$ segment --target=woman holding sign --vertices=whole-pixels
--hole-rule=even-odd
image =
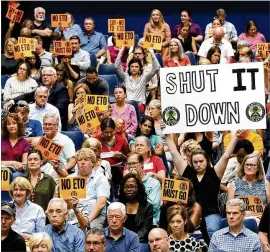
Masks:
[[[53,198],[55,191],[56,184],[53,178],[40,170],[43,163],[43,158],[41,152],[38,150],[34,149],[28,153],[27,162],[27,164],[28,170],[24,176],[27,180],[28,179],[31,184],[33,188],[33,189],[31,193],[30,201],[35,203],[42,207],[45,212],[46,212],[49,201]]]
[[[158,9],[154,9],[151,13],[151,15],[148,23],[145,25],[144,30],[144,38],[145,36],[145,35],[150,33],[154,33],[158,35],[162,34],[162,42],[163,40],[162,47],[162,55],[163,59],[166,55],[168,50],[167,51],[171,37],[171,33],[170,26],[166,23],[162,14]]]
[[[268,203],[270,203],[270,184],[265,178],[264,169],[261,161],[258,156],[253,154],[248,154],[244,159],[241,165],[238,170],[238,178],[233,182],[230,185],[228,193],[228,200],[238,197],[245,196],[256,196],[260,197],[264,206]],[[255,211],[250,210],[246,212],[246,216],[255,216]],[[262,215],[263,208],[261,213]]]
[[[208,156],[204,150],[196,150],[191,153],[191,165],[188,165],[178,151],[176,146],[170,135],[165,135],[167,144],[172,155],[174,163],[179,175],[190,179],[194,186],[195,190],[196,198],[198,202],[202,207],[202,213],[204,218],[206,222],[207,230],[209,236],[211,239],[212,234],[220,228],[221,218],[218,207],[218,197],[221,180],[225,171],[228,161],[234,149],[237,142],[238,138],[241,134],[240,130],[233,133],[231,140],[228,147],[216,165],[212,167]],[[165,123],[163,121],[160,128],[165,129]]]
[[[165,58],[164,63],[164,67],[173,67],[186,66],[190,66],[191,64],[191,63],[188,56],[184,54],[184,52],[183,48],[179,39],[172,39],[169,46],[169,55]]]
[[[175,205],[170,207],[167,211],[167,217],[169,225],[168,226],[168,231],[170,242],[170,251],[184,251],[195,252],[197,251],[204,252],[208,251],[207,245],[203,242],[195,238],[190,236],[186,231],[185,233],[185,227],[187,223],[188,215],[187,211],[185,207],[181,205]]]
[[[124,72],[121,65],[121,58],[124,52],[125,48],[126,47],[122,47],[117,57],[115,64],[116,68],[116,72],[119,77],[124,80],[124,84],[126,88],[127,94],[127,100],[134,100],[141,104],[146,105],[146,88],[147,84],[158,71],[160,67],[160,65],[154,53],[153,49],[149,49],[153,62],[151,71],[144,72],[143,69],[142,63],[140,59],[136,58],[131,59],[128,64],[128,71]]]

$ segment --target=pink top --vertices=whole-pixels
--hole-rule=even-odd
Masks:
[[[162,34],[163,40],[163,42],[166,41],[169,43],[169,42],[171,39],[171,31],[169,25],[166,23],[164,23],[161,27],[161,29],[157,28],[159,27],[154,27],[149,23],[148,22],[145,26],[144,31],[144,35],[147,34],[151,33]]]
[[[239,40],[243,40],[247,42],[248,42],[250,49],[255,52],[256,50],[256,45],[259,43],[266,43],[266,41],[264,35],[258,32],[257,31],[257,35],[253,37],[251,36],[249,36],[245,33],[241,33],[239,37]]]
[[[164,61],[164,66],[167,67],[178,67],[178,66],[173,60],[168,57],[166,57]],[[181,65],[179,66],[184,66],[191,65],[191,63],[188,56],[184,55],[184,56],[183,60],[179,60],[178,63]]]
[[[112,63],[114,64],[118,55],[119,51],[119,49],[115,49],[115,47],[113,46],[108,46],[107,50],[110,52],[111,60]],[[128,50],[125,50],[123,54],[121,60],[121,64],[124,72],[125,70],[126,72],[127,62],[128,54]]]
[[[126,130],[130,131],[129,132],[128,135],[132,136],[130,137],[135,137],[138,124],[137,119],[136,111],[134,107],[130,104],[126,104],[126,106],[125,110],[122,114],[118,114],[115,108],[115,104],[113,104],[111,105],[112,109],[112,117],[115,118],[120,118],[124,120],[125,122]]]

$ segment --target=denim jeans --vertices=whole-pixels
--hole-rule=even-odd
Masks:
[[[212,235],[212,234],[220,229],[221,220],[222,220],[221,216],[218,214],[210,214],[212,215],[205,216],[206,226],[207,231],[209,238],[210,240]]]

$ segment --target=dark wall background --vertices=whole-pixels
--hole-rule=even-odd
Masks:
[[[126,30],[134,30],[140,37],[143,33],[144,25],[148,22],[151,11],[155,8],[159,9],[163,14],[166,22],[170,25],[171,29],[175,25],[179,23],[181,10],[188,9],[192,11],[192,17],[193,21],[201,26],[203,33],[207,24],[211,21],[215,13],[218,8],[224,8],[227,12],[227,20],[233,23],[237,29],[238,35],[244,31],[246,23],[251,19],[257,22],[259,31],[265,35],[267,41],[270,41],[270,2],[255,1],[251,2],[242,2],[238,1],[228,2],[221,1],[209,2],[189,2],[185,1],[173,2],[169,1],[155,2],[132,2],[128,1],[118,2],[112,1],[108,2],[78,1],[50,1],[22,2],[19,8],[25,11],[23,20],[27,18],[33,19],[33,12],[34,8],[40,6],[46,8],[46,20],[50,22],[50,14],[69,12],[73,14],[77,23],[82,26],[84,18],[90,16],[94,18],[96,25],[96,30],[107,35],[107,19],[116,16],[121,15],[126,18]],[[5,17],[7,9],[7,2],[2,2],[2,45],[4,36],[8,27],[9,20]],[[20,25],[16,24],[15,35],[19,30]]]

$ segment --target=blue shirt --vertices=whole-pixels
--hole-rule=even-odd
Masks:
[[[80,229],[66,222],[65,225],[64,230],[63,230],[59,232],[55,230],[51,224],[46,225],[43,231],[49,234],[53,242],[53,245],[52,252],[84,252],[84,246],[85,236],[84,232]]]
[[[84,32],[79,36],[81,41],[81,49],[82,49],[96,55],[101,49],[107,49],[107,46],[105,38],[103,34],[95,31],[94,32],[88,35],[85,33]]]
[[[42,126],[40,122],[41,121],[35,120],[31,120],[30,118],[29,122],[26,123],[26,128],[24,137],[26,138],[27,137],[33,137],[42,136],[43,134]]]
[[[70,37],[75,36],[79,36],[82,32],[81,27],[77,24],[72,25],[70,28],[64,28],[63,31],[64,36],[67,41],[68,39],[69,41]],[[58,27],[53,31],[55,32],[59,32],[60,34],[60,31]]]
[[[139,239],[138,235],[134,232],[129,230],[130,229],[123,228],[122,234],[120,238],[118,240],[114,240],[114,238],[110,237],[110,233],[109,228],[108,226],[104,231],[106,236],[106,247],[105,252],[113,251],[114,252],[122,252],[126,251],[129,252],[140,252],[140,246]]]
[[[229,227],[224,228],[214,233],[211,239],[211,241],[209,247],[209,252],[241,252],[245,251],[254,252],[263,252],[263,251],[260,239],[258,235],[248,229],[243,225],[243,227],[239,234],[235,235],[230,231]]]

